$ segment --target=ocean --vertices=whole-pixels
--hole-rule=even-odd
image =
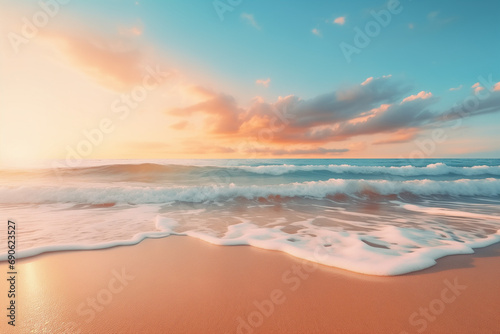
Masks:
[[[0,205],[3,221],[12,220],[16,223],[17,257],[26,257],[52,251],[99,249],[122,245],[133,245],[147,238],[160,238],[177,235],[200,239],[213,244],[228,246],[244,245],[284,252],[296,257],[326,265],[369,275],[398,275],[427,268],[435,264],[435,260],[446,255],[473,253],[475,248],[484,247],[500,241],[500,159],[424,159],[410,162],[397,159],[284,159],[244,160],[88,160],[75,167],[64,167],[64,161],[56,161],[28,169],[5,168],[0,170]],[[7,248],[0,251],[0,260],[7,259]],[[6,244],[7,234],[1,233],[2,244]]]

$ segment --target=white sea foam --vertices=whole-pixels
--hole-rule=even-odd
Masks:
[[[63,251],[91,250],[104,249],[120,246],[128,246],[137,244],[147,238],[161,238],[173,235],[183,235],[174,232],[172,229],[177,226],[177,222],[171,219],[159,216],[155,217],[155,226],[160,231],[144,232],[135,234],[131,239],[125,240],[116,240],[102,243],[92,244],[71,244],[71,243],[52,245],[47,245],[39,247],[34,247],[27,249],[17,250],[15,256],[17,259],[30,257],[50,252]],[[4,261],[8,259],[8,254],[6,253],[0,255],[0,261]]]
[[[248,221],[229,226],[223,237],[217,237],[209,233],[192,230],[177,234],[174,230],[178,225],[176,221],[167,217],[157,216],[155,220],[156,231],[139,233],[129,240],[122,240],[90,245],[86,244],[82,245],[68,244],[44,246],[18,251],[16,256],[19,258],[33,256],[43,253],[57,251],[102,249],[111,247],[136,244],[147,238],[159,238],[171,235],[183,235],[193,237],[213,244],[226,246],[245,245],[271,250],[280,251],[316,263],[370,275],[398,275],[427,268],[435,264],[438,258],[448,255],[474,253],[473,249],[487,246],[500,241],[500,230],[482,239],[471,234],[463,236],[461,240],[456,240],[453,236],[430,230],[424,230],[391,226],[383,226],[378,230],[369,234],[358,232],[337,231],[316,226],[309,220],[295,225],[302,227],[296,234],[284,233],[282,226],[268,227],[260,227]],[[0,261],[7,260],[7,253],[0,256]]]
[[[500,175],[500,166],[486,166],[486,165],[467,167],[460,167],[448,166],[444,163],[430,164],[424,167],[417,167],[409,165],[397,167],[395,166],[388,167],[380,166],[360,166],[344,164],[340,165],[290,165],[286,164],[280,165],[246,166],[230,167],[258,174],[281,175],[301,171],[327,171],[338,174],[344,174],[348,173],[355,174],[385,174],[405,177],[414,176],[432,176],[452,174],[467,176],[490,175]]]
[[[365,274],[389,276],[402,274],[427,268],[434,265],[437,259],[449,255],[474,253],[473,249],[487,246],[500,241],[500,229],[496,234],[483,238],[470,236],[459,241],[448,235],[443,236],[443,232],[439,232],[391,226],[386,226],[375,232],[365,235],[360,233],[341,231],[334,231],[318,227],[306,222],[303,229],[292,235],[283,232],[279,227],[267,228],[259,227],[249,222],[230,226],[226,234],[220,238],[197,232],[186,232],[186,235],[200,239],[213,244],[230,246],[237,245],[248,245],[264,249],[281,251],[296,257],[317,263]],[[365,241],[378,246],[369,245]]]
[[[225,186],[184,186],[162,187],[110,187],[106,186],[56,187],[45,186],[37,187],[24,186],[20,187],[0,187],[0,203],[88,203],[92,204],[109,203],[118,203],[141,204],[164,203],[175,201],[191,202],[195,203],[240,198],[252,199],[271,196],[324,198],[329,195],[342,194],[353,195],[368,191],[382,195],[409,193],[421,196],[436,195],[461,196],[500,196],[500,179],[488,178],[475,180],[463,179],[452,181],[416,180],[405,181],[332,179],[325,181],[314,181],[299,183],[292,183],[273,186],[239,186],[232,184]]]
[[[456,217],[463,217],[483,220],[487,220],[500,221],[500,214],[499,216],[467,212],[458,210],[454,210],[445,208],[433,207],[424,207],[416,205],[403,203],[396,201],[391,202],[398,204],[405,209],[410,211],[424,213],[432,215],[436,215]]]

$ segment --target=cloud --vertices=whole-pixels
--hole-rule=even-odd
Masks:
[[[411,101],[418,99],[427,99],[433,96],[431,92],[420,91],[418,94],[409,96],[403,99],[404,100],[400,103],[403,103]]]
[[[476,83],[470,87],[473,88],[474,93],[477,93],[484,89],[480,84],[478,81],[477,83]]]
[[[271,79],[269,78],[265,79],[260,79],[256,80],[255,84],[261,85],[267,88],[267,86],[268,88],[271,81]]]
[[[144,31],[144,25],[142,21],[141,20],[137,20],[133,25],[129,26],[120,25],[117,29],[119,34],[122,36],[133,37],[137,37],[142,35]]]
[[[345,23],[345,17],[343,16],[339,17],[338,17],[333,20],[333,23],[341,25],[344,25]]]
[[[205,128],[212,133],[226,134],[237,133],[242,122],[241,120],[244,115],[244,110],[238,107],[234,98],[231,95],[211,93],[210,91],[200,87],[195,88],[209,98],[208,99],[185,108],[177,108],[167,111],[168,114],[174,115],[182,117],[189,116],[197,113],[207,115],[208,117],[205,121]]]
[[[243,18],[244,20],[255,28],[260,30],[261,29],[257,22],[256,21],[253,15],[254,14],[242,13],[241,16],[242,20]]]
[[[458,87],[453,87],[448,90],[450,91],[455,91],[459,90],[463,88],[463,85],[459,85]]]
[[[414,100],[410,103],[398,104],[393,104],[385,108],[374,116],[363,122],[356,123],[346,122],[340,124],[339,128],[332,132],[331,135],[336,140],[343,140],[352,137],[362,135],[372,135],[380,133],[391,133],[406,129],[422,127],[429,124],[434,121],[435,115],[429,109],[430,106],[437,102],[438,98],[430,98],[428,99],[418,99]]]
[[[439,98],[434,96],[431,92],[421,91],[417,94],[407,96],[412,86],[389,76],[376,78],[369,78],[360,84],[328,92],[309,99],[303,99],[294,95],[280,97],[273,102],[267,102],[261,98],[255,98],[248,107],[240,107],[231,96],[219,93],[205,92],[205,100],[194,105],[169,111],[168,113],[180,117],[187,117],[195,113],[205,117],[205,130],[211,139],[231,141],[254,141],[280,147],[269,153],[280,155],[307,154],[303,145],[324,145],[353,138],[359,136],[378,136],[376,145],[406,142],[413,139],[423,131],[443,125],[457,117],[467,117],[492,112],[500,111],[500,88],[500,84],[494,86],[489,97],[480,101],[477,110],[461,116],[456,110],[435,110]],[[302,147],[293,150],[286,146],[284,150],[282,145],[301,145]],[[310,154],[322,154],[318,152]]]
[[[449,121],[461,118],[470,117],[493,113],[500,112],[500,82],[496,82],[490,90],[487,90],[478,83],[472,86],[473,90],[472,95],[466,98],[460,103],[455,104],[455,106],[446,110],[439,115],[439,120],[444,121]],[[481,91],[477,89],[481,87]]]
[[[379,106],[381,107],[374,108],[369,111],[363,113],[358,116],[360,117],[350,119],[347,123],[354,124],[365,122],[370,119],[384,112],[390,107],[391,107],[391,104],[383,104]]]
[[[120,34],[125,35],[138,36],[142,35],[144,30],[142,26],[133,26],[131,27],[120,27],[119,30]]]
[[[185,128],[189,123],[188,121],[181,121],[179,122],[178,122],[170,126],[172,128],[176,130],[181,130]]]
[[[292,120],[291,125],[298,128],[317,126],[327,123],[337,123],[359,117],[363,113],[386,103],[391,103],[397,100],[411,88],[405,85],[390,80],[389,76],[370,80],[366,85],[358,85],[319,95],[309,100],[303,100],[295,96],[290,96],[282,99],[273,106],[279,110],[285,109]]]
[[[418,133],[418,129],[416,128],[412,128],[408,129],[400,130],[392,134],[387,138],[382,140],[376,141],[372,144],[377,145],[394,144],[399,143],[403,143],[408,142],[413,140],[417,137]]]
[[[158,153],[163,154],[169,153],[174,148],[169,143],[154,141],[141,142],[133,141],[129,141],[123,143],[118,146],[118,150],[122,152],[129,152],[133,151],[140,152],[145,155]]]
[[[214,97],[216,94],[211,90],[201,86],[195,85],[194,86],[190,86],[186,87],[188,92],[193,96],[199,99],[203,99],[205,100]]]
[[[360,84],[363,86],[369,83],[373,80],[373,77],[371,77],[367,78],[363,83]]]
[[[234,148],[225,146],[212,145],[208,145],[198,140],[186,140],[182,142],[181,151],[180,149],[179,153],[202,154],[225,154],[237,152]]]
[[[347,126],[349,121],[363,117],[377,118],[385,108],[385,103],[389,105],[399,100],[412,88],[387,76],[379,78],[374,78],[364,85],[357,85],[342,90],[334,91],[305,100],[293,95],[278,98],[274,103],[268,103],[258,98],[247,108],[242,108],[238,106],[232,97],[224,94],[213,94],[204,101],[188,107],[168,111],[169,114],[185,117],[195,113],[207,115],[206,130],[214,135],[229,134],[244,138],[254,138],[259,136],[262,129],[283,128],[279,131],[274,131],[271,141],[286,143],[317,143],[334,141],[356,135],[363,132],[357,128],[352,128],[348,131],[343,131],[342,127]],[[377,112],[378,107],[381,111]]]
[[[256,153],[277,156],[286,155],[290,156],[297,155],[336,155],[350,151],[346,148],[338,149],[334,149],[319,147],[316,148],[298,149],[287,149],[265,148],[257,148],[247,149],[245,153]]]
[[[104,36],[94,33],[89,32],[67,31],[45,31],[43,35],[44,39],[50,43],[64,55],[78,70],[82,71],[100,84],[108,87],[114,90],[123,91],[128,90],[136,85],[141,84],[145,73],[143,63],[146,56],[139,49],[137,43],[128,35],[119,34],[118,36]]]
[[[317,36],[321,36],[321,32],[316,28],[315,28],[311,30],[312,33]]]

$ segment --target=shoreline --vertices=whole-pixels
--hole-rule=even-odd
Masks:
[[[18,260],[16,265],[18,272],[18,314],[16,330],[28,331],[35,330],[78,332],[147,332],[197,333],[245,333],[354,332],[358,333],[381,332],[391,333],[446,332],[455,333],[500,331],[500,316],[494,312],[500,308],[500,302],[497,297],[500,292],[500,243],[476,249],[474,254],[445,256],[437,260],[437,264],[429,268],[399,276],[370,276],[312,263],[281,252],[264,250],[254,247],[229,247],[213,245],[201,240],[179,236],[171,236],[167,238],[149,239],[128,247],[114,247],[100,250],[52,252]],[[13,332],[4,319],[0,326],[2,332]],[[6,273],[6,262],[1,262],[0,267]],[[4,305],[7,301],[6,295],[1,298]]]
[[[470,247],[474,253],[462,253],[442,255],[434,259],[435,263],[427,267],[407,272],[389,275],[384,275],[365,273],[320,263],[297,256],[285,251],[273,249],[264,248],[252,245],[226,245],[213,243],[202,238],[183,233],[160,231],[161,232],[142,232],[135,235],[132,239],[113,241],[101,244],[89,245],[63,245],[45,246],[17,251],[16,253],[26,253],[31,254],[21,257],[16,256],[16,261],[31,259],[47,255],[70,252],[86,252],[99,251],[123,247],[136,246],[148,240],[154,240],[165,239],[173,237],[188,237],[214,246],[223,247],[250,247],[266,251],[283,253],[300,261],[312,262],[316,265],[323,266],[349,272],[356,274],[379,277],[396,277],[415,273],[435,267],[442,259],[451,256],[472,255],[476,254],[479,250],[485,249],[496,246],[500,247],[500,239],[486,246]],[[2,257],[0,260],[0,265],[8,261]],[[47,250],[43,250],[52,247],[55,249]],[[171,233],[167,235],[160,235],[163,233]],[[369,243],[365,241],[369,245],[374,246]],[[499,229],[497,233],[500,233]],[[153,234],[158,233],[158,235]]]

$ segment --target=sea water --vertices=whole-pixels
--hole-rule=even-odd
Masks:
[[[435,260],[446,255],[473,253],[475,248],[484,247],[500,241],[500,159],[425,159],[413,161],[390,159],[269,159],[263,160],[88,160],[75,167],[66,166],[65,161],[49,162],[36,167],[0,169],[0,208],[3,220],[10,219],[16,221],[17,257],[26,257],[50,251],[106,248],[114,246],[135,244],[144,239],[183,235],[219,245],[248,245],[265,249],[281,251],[303,259],[360,273],[376,275],[398,275],[426,268],[435,264]],[[0,250],[0,260],[7,259],[7,249]],[[6,244],[6,235],[2,233],[2,244]]]

